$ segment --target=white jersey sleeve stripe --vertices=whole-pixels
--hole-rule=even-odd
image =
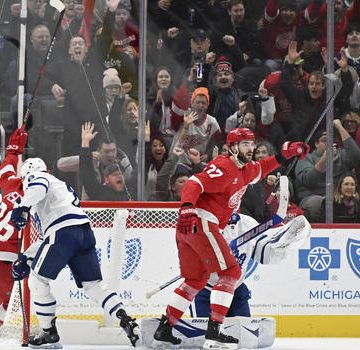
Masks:
[[[200,185],[201,189],[202,194],[204,192],[204,188],[202,183],[201,182],[196,176],[192,175],[188,180],[189,181],[191,180],[196,182]]]
[[[0,170],[0,177],[4,175],[5,173],[10,172],[15,173],[15,171],[14,167],[10,164],[7,165],[3,168]]]

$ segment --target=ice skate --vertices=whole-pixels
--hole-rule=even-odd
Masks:
[[[116,316],[120,319],[120,327],[122,327],[127,335],[133,347],[134,346],[135,347],[140,345],[140,338],[139,334],[140,334],[138,325],[135,321],[135,319],[128,316],[125,310],[124,309],[120,309],[116,312]]]
[[[209,320],[207,330],[205,334],[205,342],[203,346],[203,349],[211,350],[216,349],[226,349],[233,350],[238,349],[238,344],[239,340],[231,336],[223,334],[220,330],[221,323],[215,321]]]
[[[175,346],[180,344],[182,340],[172,335],[172,326],[169,325],[168,318],[164,315],[163,314],[159,324],[159,325],[154,334],[154,338],[155,340],[153,344],[153,347],[161,347],[159,348],[166,346],[166,343],[170,343]]]
[[[62,349],[62,345],[59,343],[60,337],[59,337],[55,323],[56,321],[56,316],[51,322],[51,327],[47,329],[43,329],[39,334],[33,336],[29,336],[29,338],[28,343],[30,348],[41,349]]]

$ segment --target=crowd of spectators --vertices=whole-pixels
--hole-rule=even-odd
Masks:
[[[254,131],[257,143],[254,160],[276,153],[283,141],[304,140],[326,106],[327,34],[327,0],[148,0],[147,38],[145,151],[145,200],[165,201],[179,200],[183,184],[193,174],[200,171],[217,155],[227,151],[225,141],[227,132],[236,127],[246,127]],[[51,157],[50,169],[74,185],[84,200],[123,200],[137,199],[136,184],[139,156],[138,138],[139,110],[138,80],[139,46],[139,0],[64,0],[65,10],[35,98],[32,98],[39,70],[47,53],[60,14],[45,0],[28,0],[24,93],[25,109],[32,100],[28,156],[38,155],[37,140],[47,133],[60,141],[60,147]],[[360,210],[358,188],[360,172],[360,0],[335,0],[334,60],[335,72],[343,84],[334,104],[334,219],[343,222],[359,222]],[[290,200],[288,218],[304,213],[311,222],[323,222],[325,204],[326,140],[325,123],[321,123],[312,141],[313,151],[303,160],[299,161],[290,175]],[[16,0],[1,0],[0,75],[0,111],[10,113],[9,134],[17,125],[17,95],[20,30],[20,2]],[[274,188],[277,174],[272,174],[260,183],[249,187],[243,199],[241,210],[261,222],[274,214],[276,201],[267,201]],[[40,118],[43,101],[51,101],[53,108]],[[61,123],[52,114],[61,115]]]

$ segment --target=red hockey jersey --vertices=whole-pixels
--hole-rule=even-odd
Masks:
[[[10,222],[11,212],[16,201],[19,198],[23,195],[22,183],[21,179],[16,177],[16,169],[18,160],[18,156],[13,154],[8,154],[0,167],[0,187],[2,191],[2,198],[0,216],[0,261],[13,261],[17,259],[17,243],[18,239],[17,232]]]
[[[255,183],[261,180],[268,174],[280,166],[276,160],[275,156],[268,157],[256,162],[252,162],[245,164],[242,168],[238,168],[234,162],[227,156],[219,156],[208,164],[204,171],[192,176],[188,181],[183,189],[181,199],[181,203],[190,202],[197,208],[198,216],[207,220],[218,224],[220,229],[224,229],[230,218],[233,211],[238,209],[242,197],[250,183]]]

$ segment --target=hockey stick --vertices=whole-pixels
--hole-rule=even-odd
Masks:
[[[168,281],[156,288],[150,291],[145,294],[147,299],[151,298],[152,296],[156,294],[162,290],[166,288],[177,281],[182,278],[180,275],[177,276]]]
[[[288,186],[288,178],[285,176],[280,176],[280,195],[279,206],[277,212],[274,217],[256,226],[232,240],[229,244],[230,247],[233,252],[237,252],[239,247],[243,245],[264,232],[270,228],[275,226],[283,221],[283,220],[286,215],[288,204],[289,195]],[[151,297],[172,284],[182,278],[180,275],[177,276],[145,294],[147,299],[151,298]]]
[[[57,32],[60,27],[65,11],[65,7],[63,3],[59,0],[50,0],[49,4],[57,10],[60,14],[58,19],[52,36],[51,41],[43,61],[40,67],[36,81],[32,92],[32,96],[23,118],[23,126],[26,130],[26,124],[28,120],[33,102],[39,88],[41,79],[44,74],[47,62],[50,58],[52,52],[56,41],[56,36]]]
[[[23,325],[24,337],[22,346],[28,346],[29,330],[27,322],[25,309],[23,297],[22,286],[20,279],[18,282],[20,304],[22,315]],[[20,259],[22,245],[23,237],[23,230],[19,230],[18,233],[18,259]]]
[[[264,232],[282,222],[286,215],[288,204],[289,197],[288,182],[288,178],[285,176],[281,176],[279,181],[280,185],[280,191],[279,206],[277,212],[274,217],[254,227],[231,241],[229,245],[231,249],[234,253],[238,252],[238,248],[256,237],[260,235]]]

